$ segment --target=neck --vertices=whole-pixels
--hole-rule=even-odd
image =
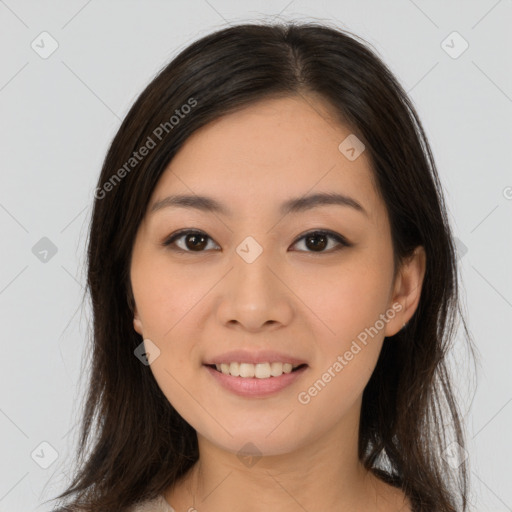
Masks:
[[[341,433],[339,429],[326,433],[317,440],[290,453],[257,457],[244,459],[211,443],[198,434],[199,460],[180,481],[165,494],[168,502],[177,510],[198,510],[206,512],[242,509],[247,512],[261,512],[271,510],[279,510],[283,512],[296,512],[300,510],[333,510],[346,511],[363,510],[367,511],[384,510],[383,500],[393,499],[396,506],[398,495],[362,466],[357,455],[357,429],[352,427]]]

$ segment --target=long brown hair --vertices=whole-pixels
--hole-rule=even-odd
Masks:
[[[139,96],[122,123],[108,150],[97,186],[88,242],[88,285],[93,315],[90,379],[82,423],[74,477],[68,489],[54,499],[71,498],[65,510],[71,510],[123,512],[132,504],[158,496],[180,477],[199,459],[196,431],[176,412],[159,388],[149,368],[133,355],[142,338],[133,329],[133,298],[129,276],[132,247],[151,194],[165,168],[190,135],[209,122],[266,98],[313,94],[322,96],[365,145],[372,164],[374,177],[389,214],[395,259],[399,264],[420,244],[426,250],[426,270],[419,306],[405,328],[384,342],[377,365],[364,391],[360,421],[359,456],[365,467],[386,481],[403,489],[417,511],[451,512],[468,510],[468,462],[453,464],[453,446],[463,453],[465,436],[446,360],[461,317],[468,347],[473,350],[459,302],[456,252],[435,163],[420,120],[407,94],[378,56],[358,36],[325,24],[290,22],[277,24],[242,24],[219,30],[192,43],[164,67]]]

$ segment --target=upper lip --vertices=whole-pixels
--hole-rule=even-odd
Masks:
[[[276,362],[289,363],[296,365],[306,364],[305,360],[284,353],[268,350],[255,351],[241,350],[234,350],[217,355],[210,358],[203,364],[209,365],[236,362],[241,363],[251,363],[253,364],[269,362]]]

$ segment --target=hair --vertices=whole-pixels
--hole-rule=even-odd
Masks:
[[[419,305],[405,328],[385,340],[376,367],[363,393],[359,433],[358,455],[366,468],[385,481],[403,490],[417,511],[450,512],[468,510],[468,472],[465,460],[453,469],[442,455],[452,441],[465,448],[465,432],[452,387],[446,359],[461,317],[469,348],[472,342],[462,314],[459,300],[456,252],[434,159],[416,110],[401,85],[373,50],[358,36],[327,24],[290,22],[242,24],[221,29],[190,44],[156,75],[132,105],[108,149],[97,185],[87,247],[87,289],[91,299],[93,326],[89,383],[77,450],[75,473],[69,487],[55,499],[74,497],[64,510],[123,512],[136,503],[156,497],[187,472],[199,457],[196,430],[182,418],[162,392],[148,366],[133,355],[142,338],[133,328],[134,301],[129,274],[133,244],[151,195],[161,175],[188,137],[205,124],[263,100],[288,97],[323,98],[338,118],[365,144],[378,190],[385,203],[390,223],[396,269],[420,244],[426,251],[426,267]],[[155,145],[144,157],[134,161],[134,153],[151,140]]]

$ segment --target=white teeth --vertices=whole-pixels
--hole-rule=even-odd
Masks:
[[[255,376],[255,365],[246,363],[240,363],[239,369],[240,373],[240,377],[251,378]]]
[[[228,373],[232,375],[237,377],[240,376],[240,367],[239,363],[235,362],[225,366],[227,366],[227,371],[222,373]]]
[[[224,374],[244,378],[251,378],[255,377],[261,379],[273,377],[278,377],[284,373],[290,373],[293,369],[298,367],[300,365],[293,365],[289,363],[274,362],[270,363],[256,363],[258,364],[231,362],[233,363],[228,363],[216,364],[216,369]]]
[[[268,363],[259,363],[255,365],[255,377],[262,379],[263,378],[269,378],[271,375],[271,365]]]

